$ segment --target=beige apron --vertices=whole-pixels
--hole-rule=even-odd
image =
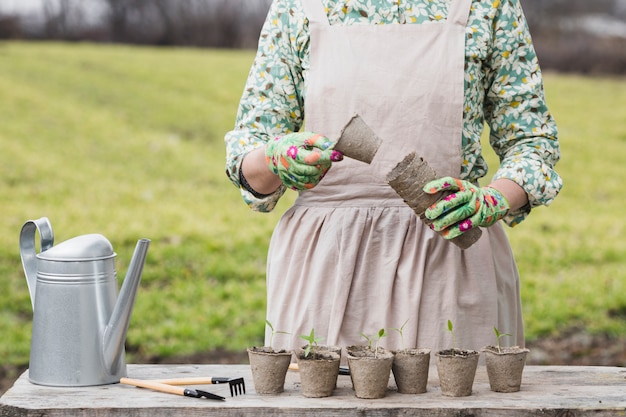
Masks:
[[[405,347],[425,347],[435,350],[452,347],[452,337],[447,331],[447,320],[453,321],[458,347],[477,349],[495,342],[493,327],[513,335],[504,343],[524,345],[518,274],[508,241],[500,224],[484,230],[481,240],[464,252],[427,228],[384,181],[385,174],[410,151],[415,150],[429,162],[440,175],[459,176],[461,164],[461,135],[463,125],[464,59],[465,28],[472,0],[451,0],[447,22],[420,24],[356,25],[329,25],[321,0],[302,0],[310,28],[310,68],[305,72],[306,90],[306,129],[337,139],[343,126],[357,113],[385,142],[371,165],[348,159],[335,164],[316,188],[301,192],[294,205],[283,215],[272,236],[267,267],[267,317],[277,330],[290,332],[290,336],[275,337],[275,347],[295,348],[306,343],[298,337],[313,329],[326,343],[343,346],[365,342],[360,333],[371,335],[386,327],[389,335],[380,343],[393,350],[402,344],[399,333],[392,330],[409,320],[403,331]]]

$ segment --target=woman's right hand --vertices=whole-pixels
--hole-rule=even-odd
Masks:
[[[288,134],[282,137],[278,137],[268,142],[265,149],[266,161],[270,170],[277,175],[286,186],[294,190],[310,189],[317,185],[330,168],[333,162],[342,161],[343,155],[339,152],[334,150],[335,143],[322,135],[309,132],[297,132]]]

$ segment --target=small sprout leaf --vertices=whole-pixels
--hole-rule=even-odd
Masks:
[[[265,321],[266,324],[269,328],[271,332],[269,343],[269,348],[273,350],[273,339],[275,335],[276,334],[280,333],[281,334],[289,334],[288,332],[282,331],[276,331],[274,328],[274,327],[271,322],[267,319]]]
[[[321,337],[316,338],[315,335],[314,329],[313,327],[309,335],[300,335],[299,337],[307,341],[308,345],[306,346],[304,354],[305,358],[307,358],[312,351],[315,352],[314,347],[315,346],[325,338]]]
[[[404,338],[403,331],[406,324],[408,323],[409,319],[407,319],[402,325],[401,327],[397,328],[393,328],[390,330],[394,330],[399,332],[401,339],[402,350],[406,349],[405,348]]]
[[[496,326],[494,326],[494,332],[496,336],[497,341],[497,345],[498,353],[501,353],[501,338],[505,336],[513,336],[510,334],[506,333],[502,333],[498,330]]]
[[[452,321],[450,320],[447,321],[447,326],[448,330],[451,334],[453,338],[453,343],[452,352],[453,356],[455,355],[456,351],[456,335],[454,334]]]

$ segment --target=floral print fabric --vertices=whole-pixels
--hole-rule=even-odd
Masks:
[[[507,224],[514,225],[525,219],[532,207],[550,204],[562,187],[562,180],[553,168],[560,156],[555,122],[545,103],[541,73],[519,0],[474,0],[466,28],[464,128],[461,140],[463,158],[460,179],[476,182],[487,174],[487,166],[482,154],[480,138],[485,123],[490,129],[490,144],[502,162],[494,177],[513,180],[525,189],[529,196],[529,206],[508,215],[503,219]],[[261,33],[258,50],[242,96],[234,129],[226,134],[226,172],[232,182],[240,188],[245,202],[255,211],[271,211],[286,189],[282,186],[270,196],[258,199],[239,184],[239,170],[243,157],[251,150],[278,136],[299,131],[303,125],[307,70],[309,65],[309,39],[308,22],[299,0],[274,0]],[[439,24],[446,20],[450,0],[322,0],[331,25],[374,24]]]

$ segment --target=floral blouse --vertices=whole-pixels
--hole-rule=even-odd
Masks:
[[[480,137],[485,123],[490,127],[490,143],[500,160],[500,166],[493,179],[507,178],[522,186],[529,196],[529,205],[509,215],[503,221],[512,226],[524,220],[533,207],[550,204],[562,187],[562,180],[553,168],[560,156],[556,124],[545,103],[541,73],[519,0],[474,0],[466,29],[465,60],[465,94],[461,178],[476,182],[487,174],[487,165],[481,153]],[[239,105],[235,128],[226,134],[226,172],[231,181],[240,189],[245,202],[255,211],[270,212],[285,191],[284,185],[271,195],[257,198],[240,184],[239,171],[243,157],[254,148],[261,146],[271,138],[300,130],[304,119],[305,78],[303,74],[309,68],[309,36],[308,23],[300,0],[274,0],[261,33],[258,50]],[[330,25],[373,24],[438,24],[446,19],[450,0],[321,0],[325,6]]]

